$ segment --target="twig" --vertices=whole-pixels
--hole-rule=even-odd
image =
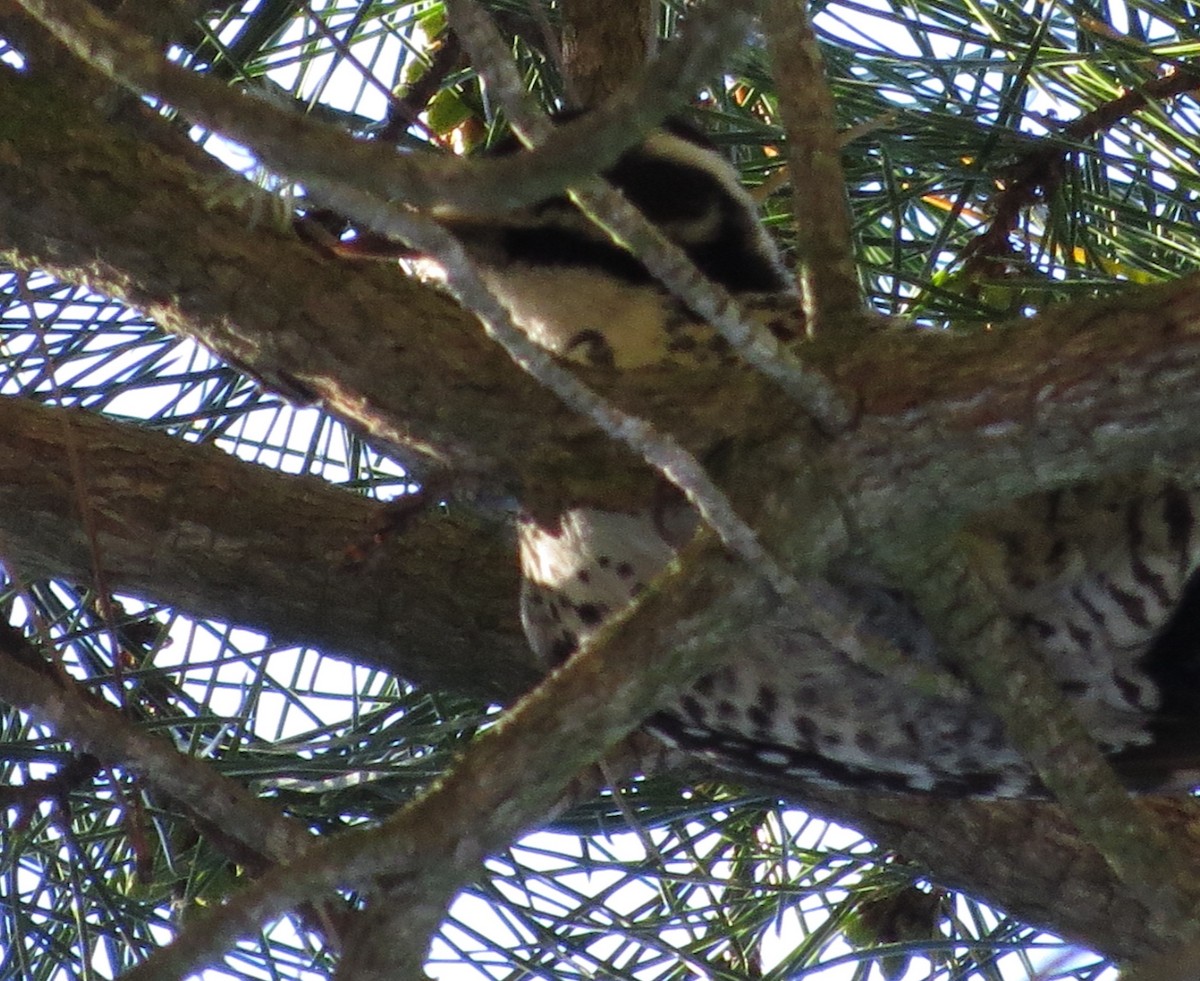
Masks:
[[[787,156],[791,180],[801,299],[810,334],[861,314],[863,307],[852,243],[852,225],[845,192],[845,179],[841,164],[842,141],[837,129],[834,106],[817,41],[808,19],[805,3],[794,0],[767,0],[764,21],[778,94],[779,110],[787,135]]]
[[[970,276],[985,270],[993,260],[1006,257],[1011,253],[1010,238],[1023,210],[1052,195],[1064,176],[1068,155],[1076,151],[1071,147],[1064,148],[1058,140],[1082,141],[1109,128],[1122,119],[1146,107],[1154,100],[1175,98],[1200,87],[1200,72],[1178,68],[1169,74],[1157,78],[1106,103],[1066,124],[1042,145],[1020,158],[1011,169],[1012,176],[991,203],[992,218],[986,229],[969,242],[963,251],[964,275]]]
[[[617,189],[600,182],[585,182],[572,194],[588,216],[612,235],[624,242],[656,279],[729,342],[731,350],[750,366],[773,381],[807,413],[828,435],[844,432],[852,423],[853,413],[836,389],[820,371],[809,368],[763,326],[754,320],[732,294],[702,274],[683,250],[664,237]]]
[[[112,655],[112,667],[117,696],[122,706],[126,704],[126,691],[124,683],[121,650],[112,603],[112,594],[107,585],[96,520],[79,443],[69,416],[65,413],[59,417],[62,442],[70,473],[73,493],[88,546],[92,586],[95,590],[99,613],[110,643]],[[38,314],[36,299],[29,288],[28,272],[20,271],[16,275],[18,290],[37,340],[38,348],[43,360],[45,375],[55,402],[64,408],[67,404],[57,376],[56,367],[47,339],[47,329]]]
[[[390,97],[384,125],[377,131],[377,139],[388,142],[397,142],[411,126],[419,126],[432,136],[438,136],[430,131],[426,123],[420,119],[420,115],[445,83],[448,76],[457,69],[461,61],[461,48],[456,37],[451,34],[434,48],[428,65],[420,77],[402,89],[403,95]]]
[[[61,803],[69,793],[89,784],[100,768],[99,760],[87,753],[68,757],[51,777],[29,779],[26,783],[0,788],[0,807],[5,810],[12,809],[17,812],[10,827],[21,829],[27,827],[39,806],[44,803]]]

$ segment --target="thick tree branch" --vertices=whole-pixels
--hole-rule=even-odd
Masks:
[[[398,674],[486,698],[508,701],[537,678],[516,617],[517,573],[511,543],[501,529],[474,521],[461,507],[404,517],[394,531],[396,509],[338,490],[317,479],[289,476],[235,459],[220,451],[77,412],[0,398],[0,554],[26,578],[45,575],[90,582],[89,545],[64,445],[64,424],[72,428],[81,451],[87,501],[94,513],[99,553],[110,588],[176,605],[194,614],[254,627],[281,643],[305,644]],[[381,544],[371,544],[374,533],[382,532]]]
[[[1052,803],[1028,801],[954,801],[815,789],[805,798],[804,807],[852,826],[910,859],[933,869],[935,882],[989,898],[1026,923],[1042,925],[1120,962],[1136,962],[1162,950],[1162,938],[1151,926],[1143,906],[1123,888],[1098,852],[1081,841],[1071,822]],[[1143,801],[1165,833],[1194,860],[1200,856],[1195,844],[1200,830],[1200,809],[1192,798],[1154,798]]]
[[[0,254],[18,268],[41,268],[89,286],[145,312],[166,329],[194,337],[279,390],[322,400],[355,426],[408,462],[437,462],[472,472],[497,466],[477,451],[487,440],[466,436],[472,428],[499,441],[508,429],[507,410],[515,404],[555,414],[555,400],[494,354],[474,323],[449,299],[407,279],[394,267],[348,265],[325,258],[287,234],[249,221],[248,213],[212,205],[220,190],[209,172],[198,172],[150,149],[132,134],[107,122],[48,81],[11,76],[0,89],[0,111],[19,134],[3,166],[5,183],[0,210]],[[406,407],[454,405],[453,392],[476,407],[470,424],[437,408],[414,427],[402,421]],[[76,161],[90,159],[83,181]]]
[[[563,73],[574,103],[584,107],[593,106],[615,93],[627,79],[638,73],[655,48],[655,21],[653,4],[647,0],[624,0],[597,5],[589,0],[567,0],[561,5]]]
[[[809,331],[815,333],[828,328],[851,325],[862,315],[863,305],[851,240],[851,218],[845,192],[845,178],[841,165],[842,142],[838,131],[834,104],[816,37],[809,22],[806,0],[769,0],[765,8],[764,22],[779,99],[779,110],[788,136],[787,155],[791,181],[800,291]]]
[[[64,94],[29,79],[11,78],[0,90],[0,109],[17,135],[0,164],[0,255],[20,266],[45,268],[145,310],[167,328],[197,337],[228,359],[292,389],[304,390],[405,459],[428,459],[500,477],[511,467],[535,473],[547,508],[565,500],[639,501],[647,480],[629,453],[612,445],[503,360],[452,303],[380,266],[352,267],[326,259],[268,228],[248,228],[243,216],[214,208],[204,198],[207,179],[140,145]],[[1195,451],[1200,434],[1200,280],[1186,281],[1120,298],[1054,310],[1024,326],[953,339],[898,331],[817,342],[805,351],[811,364],[831,371],[860,412],[855,438],[837,442],[830,460],[848,497],[868,527],[895,516],[909,522],[927,512],[989,506],[1022,493],[1140,466],[1148,457],[1174,463]],[[701,452],[717,441],[739,436],[756,444],[792,429],[792,413],[768,384],[742,373],[647,371],[620,383],[620,401]],[[78,159],[88,159],[88,182],[79,181]],[[818,440],[808,459],[826,452]]]
[[[508,700],[535,680],[515,619],[516,568],[509,534],[493,524],[480,524],[456,507],[450,516],[413,516],[404,500],[385,506],[336,490],[315,479],[300,479],[241,462],[221,452],[83,413],[0,399],[0,461],[0,525],[0,547],[22,573],[90,581],[90,523],[78,518],[79,497],[68,461],[67,438],[84,447],[84,497],[91,509],[106,580],[113,588],[263,631],[279,642],[301,643],[377,666],[426,685]],[[932,691],[941,681],[930,672],[889,655],[851,628],[859,613],[837,593],[811,580],[791,602],[804,611],[810,627],[863,651],[858,661],[897,681]],[[812,568],[819,569],[823,553],[815,548]],[[332,620],[324,612],[331,604],[340,611]]]

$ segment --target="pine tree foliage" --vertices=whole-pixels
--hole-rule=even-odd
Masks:
[[[1196,33],[1200,9],[1188,0],[1107,0],[1094,5],[970,0],[823,0],[812,7],[838,115],[859,278],[877,312],[967,334],[1065,302],[1178,279],[1200,263]],[[755,789],[669,774],[627,783],[568,809],[496,855],[458,895],[433,938],[425,967],[433,977],[786,978],[806,976],[861,978],[1100,978],[1111,962],[950,889],[926,866]],[[98,551],[89,577],[68,580],[10,555],[0,530],[5,573],[0,608],[16,632],[0,645],[5,662],[35,663],[43,677],[70,676],[134,727],[161,736],[321,836],[378,821],[424,791],[502,710],[480,692],[436,691],[232,624],[111,589]],[[0,832],[0,977],[25,979],[114,978],[266,872],[273,862],[183,806],[169,789],[82,752],[44,715],[6,707],[0,715],[4,814]],[[403,503],[418,494],[420,477],[332,412],[295,405],[188,338],[90,290],[88,277],[32,268],[0,224],[0,391],[7,399],[74,407],[287,473],[311,475],[365,499]],[[507,132],[502,113],[475,73],[439,2],[251,0],[232,4],[116,5],[124,30],[164,42],[174,64],[404,153],[464,154]],[[785,134],[762,33],[754,33],[682,110],[734,158],[786,253],[796,222],[782,147]],[[364,897],[354,892],[294,911],[228,953],[215,977],[332,978],[338,939]],[[163,118],[231,168],[205,188],[215,206],[244,201],[247,227],[275,230],[300,215],[334,242],[346,226],[307,199],[305,187],[154,99]],[[552,110],[567,99],[557,38],[565,12],[557,2],[492,0],[487,5],[532,98]],[[23,12],[2,18],[4,74],[13,80],[66,64],[81,91],[97,83]],[[89,481],[65,415],[62,428],[77,506],[93,543],[106,516],[89,511]],[[673,38],[695,5],[668,0],[654,6],[658,33]],[[256,184],[280,203],[264,212]]]

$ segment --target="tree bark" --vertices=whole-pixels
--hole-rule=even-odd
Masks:
[[[641,503],[653,477],[638,460],[569,412],[495,350],[451,299],[382,265],[335,261],[276,228],[250,223],[242,211],[212,204],[228,188],[103,120],[46,81],[16,77],[0,89],[0,110],[12,132],[0,164],[0,256],[18,268],[41,268],[141,309],[167,330],[190,336],[280,391],[313,400],[418,468],[446,467],[469,475],[495,494],[520,488],[523,499],[553,507],[572,501],[619,506]],[[828,372],[860,410],[854,434],[833,444],[800,425],[795,408],[768,382],[746,371],[647,369],[616,380],[598,369],[584,374],[619,401],[700,453],[732,439],[763,450],[763,459],[821,467],[833,488],[868,526],[911,521],[933,510],[959,516],[1027,493],[1142,466],[1147,459],[1189,468],[1200,440],[1200,277],[1052,312],[1023,324],[963,338],[897,331],[819,341],[803,349],[804,359]]]
[[[435,686],[507,702],[539,677],[517,622],[517,576],[511,539],[501,524],[473,519],[465,507],[406,510],[404,499],[386,506],[338,489],[316,478],[290,476],[236,459],[212,446],[194,444],[88,414],[0,398],[0,554],[23,579],[51,576],[78,582],[91,580],[92,546],[80,508],[91,510],[96,552],[109,590],[155,599],[198,615],[255,628],[281,644],[302,644]],[[76,486],[69,462],[72,450],[80,455],[83,487]]]
[[[816,813],[850,825],[920,866],[930,869],[935,883],[987,899],[1022,921],[1043,927],[1122,963],[1137,962],[1162,950],[1162,940],[1151,928],[1144,907],[1130,897],[1099,853],[1081,840],[1074,827],[1057,806],[1045,801],[966,801],[844,793],[817,789],[798,803]],[[1200,809],[1193,798],[1163,798],[1144,801],[1175,843],[1175,854],[1193,867],[1200,858]]]
[[[596,106],[638,73],[653,50],[655,38],[654,5],[646,0],[621,0],[600,5],[584,0],[567,0],[561,5],[563,72],[577,107]]]

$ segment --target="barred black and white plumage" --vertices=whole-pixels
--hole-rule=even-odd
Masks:
[[[1192,580],[1200,559],[1200,492],[1159,477],[1136,477],[1039,496],[981,518],[971,531],[993,557],[992,582],[1002,606],[1057,679],[1091,733],[1114,759],[1128,784],[1139,789],[1181,788],[1198,779],[1200,696],[1200,626],[1193,626],[1200,590]],[[976,700],[938,699],[874,675],[853,652],[833,649],[820,637],[765,624],[734,661],[694,687],[675,708],[655,718],[650,727],[674,743],[732,770],[859,787],[987,796],[1036,794],[1036,778],[1004,738],[1000,723]],[[496,222],[450,221],[490,285],[533,339],[562,357],[627,370],[668,359],[687,366],[721,358],[723,342],[562,197]],[[521,516],[522,619],[533,649],[548,665],[564,660],[652,581],[697,527],[688,507],[655,500],[630,513],[576,508],[549,522]],[[801,336],[798,306],[784,269],[732,167],[690,129],[676,127],[654,134],[605,175],[712,279],[728,289],[779,337]],[[898,644],[914,662],[940,665],[934,642],[901,590],[845,582],[865,629]]]

